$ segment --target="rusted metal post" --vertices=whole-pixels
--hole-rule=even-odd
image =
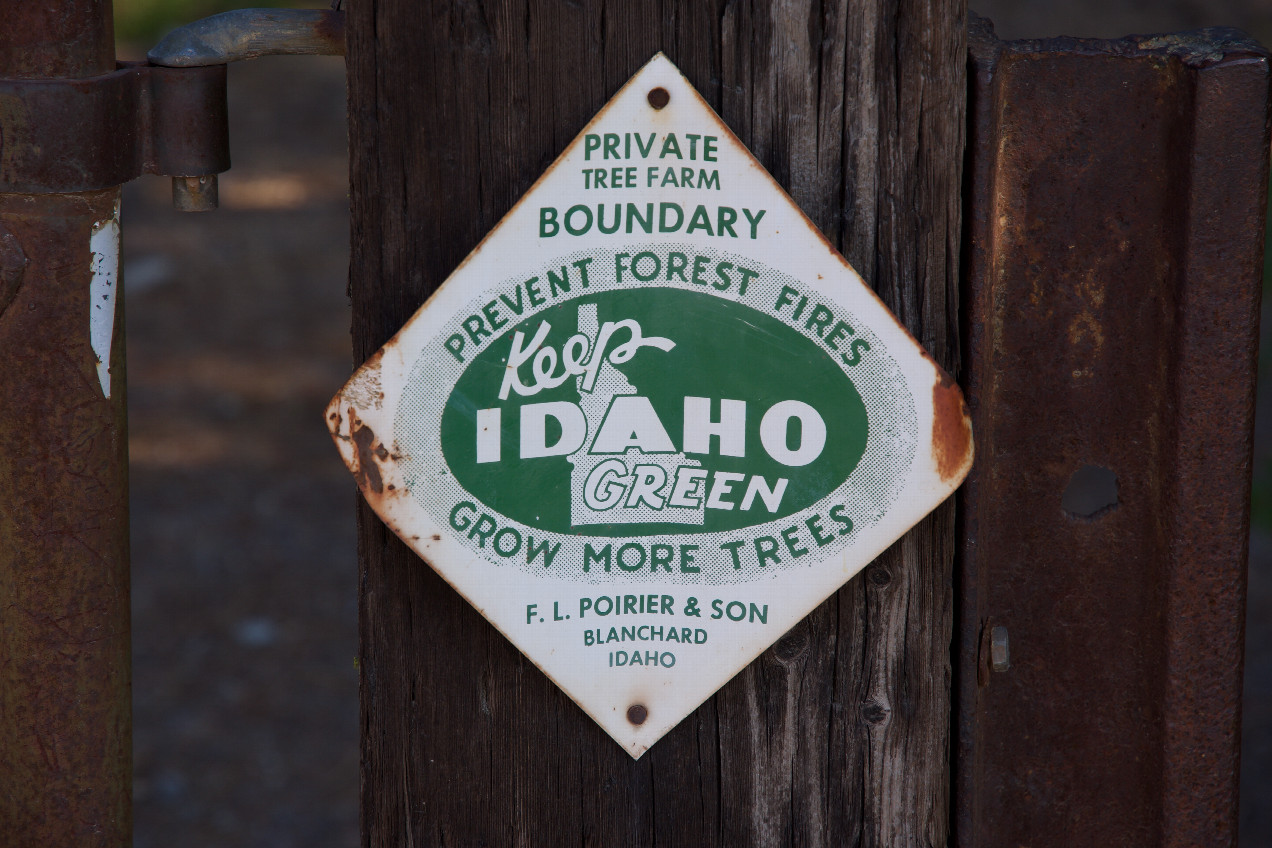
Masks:
[[[960,605],[956,814],[958,844],[972,848],[1087,845],[1220,846],[1236,844],[1239,730],[1255,374],[1268,164],[1269,57],[1264,49],[1230,29],[1111,41],[1062,39],[1000,43],[982,21],[972,31],[967,310],[968,397],[975,424],[977,463],[964,491]]]
[[[131,733],[127,484],[123,324],[118,268],[118,186],[75,193],[0,193],[0,517],[0,843],[26,846],[123,846],[131,844]],[[110,0],[65,0],[59,3],[8,3],[0,36],[0,77],[11,79],[87,78],[115,71]],[[0,147],[0,162],[22,157],[21,116],[12,115],[15,104],[2,103],[8,123]]]

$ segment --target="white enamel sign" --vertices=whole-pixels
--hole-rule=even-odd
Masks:
[[[961,394],[661,53],[625,86],[389,344],[356,373],[327,409],[329,428],[368,502],[391,528],[561,687],[635,758],[948,496],[971,467],[970,427]]]

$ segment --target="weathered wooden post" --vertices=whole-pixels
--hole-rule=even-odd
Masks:
[[[957,369],[957,287],[967,28],[962,3],[814,3],[432,4],[385,0],[351,5],[348,30],[353,216],[351,279],[355,357],[363,361],[403,324],[625,81],[658,51],[665,52],[923,345],[951,372]],[[945,844],[948,817],[953,507],[941,507],[638,760],[633,760],[386,528],[364,503],[359,512],[364,844],[570,844]]]

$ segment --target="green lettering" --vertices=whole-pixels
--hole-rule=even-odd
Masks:
[[[731,281],[727,274],[727,270],[734,267],[732,263],[723,261],[717,264],[716,271],[719,282],[712,282],[713,288],[723,291],[728,289],[731,284]]]
[[[853,527],[853,523],[851,519],[844,514],[846,508],[841,505],[831,506],[830,513],[831,518],[840,526],[839,533],[840,536],[846,535],[852,531]]]
[[[774,564],[780,564],[781,560],[777,552],[779,547],[777,540],[775,538],[767,536],[762,536],[754,539],[754,546],[760,567],[765,567],[770,559]]]
[[[729,236],[736,238],[737,234],[733,226],[737,219],[737,213],[735,209],[725,206],[719,206],[717,212],[717,232],[722,238],[727,231]]]
[[[698,205],[691,217],[689,224],[685,231],[687,235],[698,229],[704,230],[709,237],[714,235],[706,208],[702,205]]]
[[[646,204],[646,214],[642,217],[639,213],[637,206],[631,203],[626,204],[627,216],[626,233],[633,233],[633,222],[639,223],[643,231],[648,234],[653,232],[654,210],[654,204],[650,203]]]
[[[484,548],[486,540],[495,532],[497,525],[489,515],[482,513],[469,531],[467,539],[478,539],[478,546]]]
[[[796,537],[797,527],[791,526],[781,531],[781,536],[792,556],[798,558],[808,554],[809,550],[801,545]]]
[[[835,350],[839,350],[838,340],[845,338],[849,335],[854,334],[854,330],[848,325],[844,321],[840,320],[834,326],[824,340],[828,346]]]
[[[520,315],[524,311],[523,300],[523,293],[520,286],[515,288],[516,300],[511,300],[507,294],[501,294],[500,298],[516,315]]]
[[[683,544],[679,546],[680,556],[680,571],[683,573],[700,573],[700,567],[692,564],[695,560],[694,554],[700,547],[695,544],[687,545]],[[669,613],[672,600],[672,596],[663,595],[663,609],[664,613]]]
[[[684,220],[683,208],[678,204],[665,202],[660,204],[659,217],[659,231],[664,233],[669,232],[678,232]],[[668,212],[675,212],[675,224],[668,224]]]
[[[826,327],[833,317],[833,313],[828,308],[818,303],[805,321],[805,328],[813,331],[818,337],[822,337],[825,333]]]
[[[616,556],[618,566],[624,571],[633,572],[642,569],[647,559],[645,548],[640,543],[627,543],[618,549]],[[629,611],[635,614],[635,596],[625,596],[625,601],[633,608]],[[635,562],[624,555],[634,550],[639,555]]]
[[[706,266],[709,261],[707,256],[695,256],[693,268],[692,283],[699,285],[706,285],[707,281],[702,275],[705,274]]]
[[[622,204],[615,203],[615,217],[612,226],[607,228],[604,222],[604,204],[598,204],[597,213],[597,227],[600,232],[604,234],[612,234],[616,232],[620,226],[622,215]]]
[[[806,520],[805,524],[818,546],[823,547],[833,541],[833,537],[824,534],[824,528],[820,525],[821,517],[815,514]]]
[[[536,558],[542,555],[544,560],[544,567],[547,568],[551,566],[561,546],[560,542],[552,544],[546,539],[536,548],[533,536],[527,536],[526,547],[527,564],[533,564]]]
[[[548,238],[557,235],[559,231],[559,225],[557,222],[557,210],[553,207],[540,207],[540,223],[539,234],[541,238]]]
[[[576,204],[568,209],[564,216],[564,225],[566,230],[572,235],[578,236],[586,233],[591,228],[593,221],[593,217],[591,209],[585,205],[581,204]],[[575,219],[576,213],[582,213],[583,219],[582,225],[571,225]]]
[[[767,210],[759,210],[757,215],[752,215],[752,211],[743,207],[743,213],[750,225],[750,236],[753,241],[757,238],[758,224],[765,214]]]
[[[870,349],[869,343],[864,339],[855,339],[850,346],[849,352],[841,355],[842,361],[849,366],[854,366],[861,361],[861,356],[863,352]]]
[[[585,257],[570,264],[575,268],[580,272],[580,283],[583,288],[587,288],[589,283],[588,274],[588,267],[593,261],[593,257]]]
[[[593,549],[590,543],[585,543],[583,571],[590,572],[592,563],[603,563],[605,573],[611,571],[611,545],[608,544],[598,552]]]
[[[476,315],[471,315],[464,320],[463,325],[465,329],[474,343],[480,344],[480,338],[483,336],[489,337],[493,335],[484,325],[482,318]]]
[[[482,310],[484,315],[493,329],[497,330],[509,322],[499,314],[497,301],[492,300],[485,305]]]
[[[547,273],[550,291],[550,297],[554,298],[558,296],[558,291],[568,293],[570,288],[566,266],[562,266],[560,272],[559,276],[554,272],[550,270]]]
[[[673,274],[679,277],[681,281],[688,282],[685,273],[687,265],[687,255],[677,252],[671,252],[668,254],[667,273],[666,279],[671,282]]]

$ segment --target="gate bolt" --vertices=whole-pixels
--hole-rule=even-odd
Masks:
[[[150,65],[161,68],[188,69],[218,66],[266,55],[292,54],[343,55],[345,51],[345,17],[342,11],[306,10],[241,9],[223,13],[185,25],[168,34],[147,54]],[[215,210],[218,205],[218,179],[215,171],[197,176],[173,176],[173,203],[178,211],[196,212]]]

